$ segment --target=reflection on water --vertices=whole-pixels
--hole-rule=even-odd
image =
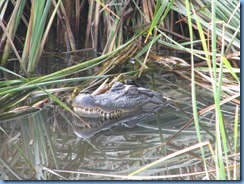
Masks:
[[[148,117],[153,114],[151,113],[143,113],[135,111],[135,114],[133,115],[125,116],[117,118],[112,118],[114,119],[108,118],[104,118],[106,117],[100,118],[86,118],[80,117],[91,127],[84,126],[84,123],[82,122],[78,119],[74,117],[73,124],[73,126],[72,124],[74,132],[78,137],[85,138],[89,138],[102,131],[107,130],[114,126],[124,125],[125,126],[130,128],[135,127],[137,123],[141,120]]]

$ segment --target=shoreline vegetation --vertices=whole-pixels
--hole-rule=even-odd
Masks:
[[[13,1],[3,0],[0,4],[0,100],[0,124],[1,138],[0,161],[1,179],[40,179],[44,180],[57,179],[86,179],[144,179],[227,180],[240,180],[240,5],[240,1],[232,0],[197,1],[181,0],[158,0],[142,1],[130,0],[120,1],[76,0],[72,1],[64,0],[17,0]],[[152,83],[157,83],[166,76],[172,76],[185,82],[185,86],[179,82],[166,82],[171,90],[168,94],[175,92],[191,97],[187,102],[180,98],[174,101],[185,105],[186,109],[184,117],[184,125],[165,142],[161,130],[159,142],[135,158],[140,164],[143,157],[153,149],[155,157],[140,165],[132,164],[131,169],[110,173],[99,171],[86,171],[67,169],[65,165],[61,167],[55,152],[57,148],[54,139],[46,126],[40,124],[45,118],[44,111],[51,107],[56,106],[63,112],[73,113],[67,96],[78,87],[78,91],[83,90],[94,90],[104,82],[134,80],[144,77],[149,75]],[[189,145],[176,145],[171,141],[191,125],[194,129],[196,141]],[[167,161],[189,158],[194,164],[189,166],[186,161],[179,166],[170,164],[167,171]],[[203,123],[208,119],[213,124],[213,129],[204,128]],[[214,139],[204,140],[202,130],[208,132]],[[179,112],[173,112],[177,115],[184,116]],[[198,99],[209,99],[205,102]],[[157,151],[165,153],[161,156]],[[177,91],[177,86],[182,90]]]

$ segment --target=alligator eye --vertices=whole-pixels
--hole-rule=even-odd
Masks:
[[[124,85],[120,82],[115,82],[113,86],[114,87],[120,87]]]
[[[94,97],[93,97],[90,95],[85,94],[81,94],[77,96],[76,97],[74,100],[74,102],[78,104],[80,106],[86,106],[90,104],[94,104],[95,100]]]
[[[127,90],[128,93],[133,94],[139,94],[139,91],[137,87],[135,86],[130,86]]]
[[[115,82],[111,88],[110,91],[119,91],[123,89],[124,87],[124,85],[123,84],[119,82]]]

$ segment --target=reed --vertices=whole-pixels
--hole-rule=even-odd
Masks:
[[[0,49],[1,53],[0,70],[0,130],[3,134],[0,151],[0,161],[2,165],[0,179],[146,179],[181,179],[240,180],[240,174],[240,56],[240,2],[235,0],[230,1],[210,0],[202,1],[174,0],[137,1],[133,0],[119,1],[90,0],[86,1],[38,0],[18,0],[14,1],[2,0],[0,4]],[[80,89],[93,89],[107,79],[111,81],[119,77],[127,79],[139,80],[146,76],[152,80],[147,83],[164,84],[157,88],[169,99],[171,107],[165,107],[164,112],[158,115],[156,121],[160,124],[156,128],[144,122],[139,123],[145,129],[131,130],[125,130],[123,142],[116,133],[111,137],[109,132],[98,141],[98,146],[91,140],[81,140],[68,132],[64,132],[59,122],[62,117],[66,124],[73,124],[67,114],[73,114],[67,97],[78,85]],[[66,66],[48,74],[38,73],[46,58],[46,53],[59,57]],[[176,80],[168,80],[167,76],[174,76]],[[169,56],[164,55],[165,51],[171,51]],[[89,49],[94,52],[88,57]],[[85,168],[94,169],[79,172]],[[181,54],[173,57],[173,52]],[[118,170],[123,166],[127,168],[123,170]],[[171,128],[172,123],[177,127]],[[189,58],[182,58],[185,54]],[[105,146],[107,151],[102,151]]]

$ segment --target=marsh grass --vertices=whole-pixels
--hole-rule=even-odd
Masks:
[[[13,179],[140,179],[233,180],[240,180],[240,16],[240,1],[190,1],[186,0],[160,1],[136,1],[132,0],[120,1],[76,1],[46,0],[23,1],[17,0],[12,2],[4,0],[0,2],[1,49],[0,116],[1,146],[0,153],[0,178],[5,180]],[[72,109],[70,105],[68,94],[78,85],[80,89],[92,91],[106,79],[112,80],[119,76],[126,80],[131,78],[147,87],[156,89],[169,99],[170,107],[166,107],[155,119],[147,122],[140,122],[134,130],[118,127],[89,140],[82,140],[76,137],[72,130]],[[67,62],[67,66],[49,74],[39,76],[37,73],[46,52],[54,52],[53,44],[58,51],[66,54],[62,59]],[[95,50],[92,58],[72,59],[81,52],[85,52],[91,49]],[[162,55],[164,49],[188,55],[188,59],[184,59],[180,56]],[[18,62],[14,66],[13,58]]]

